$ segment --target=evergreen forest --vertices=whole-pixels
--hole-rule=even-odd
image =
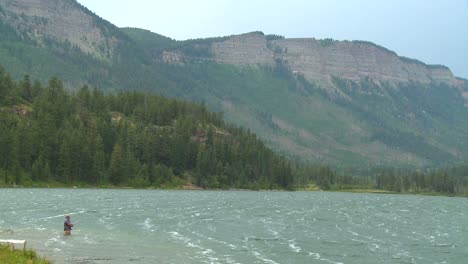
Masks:
[[[46,85],[27,76],[16,82],[4,69],[0,67],[0,186],[60,186],[162,188],[179,188],[186,186],[214,189],[273,189],[296,190],[318,189],[325,190],[376,190],[400,193],[424,193],[452,195],[468,195],[468,165],[441,169],[407,170],[387,168],[373,169],[366,172],[338,172],[325,164],[314,164],[291,161],[270,150],[256,135],[248,130],[225,123],[222,114],[208,111],[205,105],[177,100],[150,93],[130,91],[111,93],[105,93],[98,89],[84,86],[74,91],[67,91],[59,78],[51,78]]]
[[[204,105],[185,102],[147,93],[129,92],[106,94],[97,89],[90,89],[86,85],[74,93],[65,90],[60,79],[51,78],[46,86],[37,81],[32,82],[28,76],[16,83],[2,69],[0,76],[1,111],[0,116],[0,161],[5,185],[27,185],[50,182],[72,185],[80,184],[143,187],[150,186],[168,188],[191,183],[204,188],[236,188],[289,189],[293,188],[294,176],[289,162],[271,151],[251,132],[224,123],[220,114],[207,111]]]

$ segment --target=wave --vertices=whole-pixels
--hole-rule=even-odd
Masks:
[[[272,264],[279,264],[279,263],[271,259],[268,259],[267,257],[256,251],[251,251],[251,252],[257,259],[261,260],[265,263]]]
[[[298,253],[302,251],[302,248],[298,246],[295,242],[295,239],[287,241],[289,242],[289,246],[293,251],[294,252]]]
[[[337,262],[324,258],[323,259],[319,253],[312,252],[308,252],[308,255],[312,257],[316,260],[327,262],[333,264],[343,264],[343,262]]]

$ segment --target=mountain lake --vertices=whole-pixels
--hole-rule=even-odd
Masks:
[[[282,263],[468,263],[468,199],[461,198],[404,195],[319,192],[187,191],[83,189],[0,189],[0,239],[27,239],[27,246],[57,264],[68,263],[92,264],[107,263]],[[75,225],[71,236],[63,235],[63,222],[67,213],[71,214],[71,220]]]

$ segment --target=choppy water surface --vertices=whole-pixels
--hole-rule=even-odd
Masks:
[[[56,189],[0,189],[0,239],[26,239],[30,247],[57,263],[277,263],[468,263],[468,199],[462,198],[315,192],[243,192],[110,190]],[[72,236],[63,236],[63,219],[68,211],[72,216],[72,221],[76,224]]]

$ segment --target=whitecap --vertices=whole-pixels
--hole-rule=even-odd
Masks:
[[[55,252],[59,252],[63,250],[59,248],[58,248],[54,248],[53,251]]]
[[[197,247],[196,245],[191,242],[190,238],[186,237],[175,231],[172,231],[168,232],[173,238],[184,243],[186,246],[191,247]]]
[[[378,244],[374,243],[373,243],[369,245],[370,250],[374,252],[378,250],[379,248],[380,250],[380,246]]]
[[[454,248],[457,246],[450,244],[441,243],[439,244],[434,244],[434,246],[439,247],[449,247]]]
[[[198,252],[204,255],[207,255],[213,253],[213,250],[209,249],[203,249],[205,250]]]
[[[257,258],[261,260],[265,263],[274,264],[278,264],[280,263],[276,262],[273,260],[266,258],[266,256],[264,256],[258,252],[256,251],[251,251],[252,254]]]
[[[270,229],[267,230],[271,233],[272,233],[273,236],[277,236],[279,233],[277,231]]]
[[[234,250],[238,248],[236,245],[231,244],[227,244],[227,246]]]
[[[152,231],[154,226],[155,225],[151,224],[151,220],[150,218],[146,218],[144,222],[138,225],[141,225],[143,230]]]
[[[314,257],[315,260],[318,260],[327,262],[333,264],[344,264],[341,262],[336,262],[328,259],[322,258],[320,254],[319,253],[311,252],[307,252],[308,254],[308,256]]]
[[[191,242],[187,242],[187,244],[185,244],[189,247],[196,248],[199,247]]]
[[[315,259],[318,260],[320,259],[320,254],[318,253],[312,252],[308,252],[309,257],[310,256],[314,256]]]
[[[296,253],[297,253],[301,252],[302,248],[295,244],[295,240],[290,240],[288,241],[289,243],[289,247]]]

